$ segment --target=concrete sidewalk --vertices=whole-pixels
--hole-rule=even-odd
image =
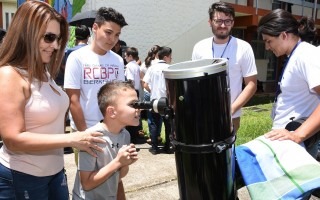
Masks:
[[[139,160],[135,163],[130,166],[130,169],[128,174],[123,180],[124,185],[127,199],[130,200],[179,200],[179,194],[175,161],[175,157],[174,154],[162,154],[152,155],[148,150],[151,145],[145,144],[137,144],[136,146],[140,149],[139,154]],[[72,194],[73,185],[76,171],[76,168],[74,160],[74,154],[65,154],[65,166],[67,174],[68,180],[68,184],[70,193]],[[250,200],[247,191],[244,187],[243,189],[239,190],[239,200]]]
[[[130,166],[129,174],[123,179],[127,200],[179,200],[179,194],[175,161],[175,157],[174,154],[162,154],[152,155],[148,150],[151,145],[145,144],[137,144],[136,147],[140,148],[139,155],[139,160],[135,163]],[[76,171],[76,168],[74,160],[74,154],[65,154],[65,166],[67,174],[68,180],[68,184],[70,193],[72,194],[73,185]],[[250,200],[250,197],[246,188],[245,187],[238,190],[238,198],[241,200]],[[318,198],[312,196],[311,200],[318,200]]]

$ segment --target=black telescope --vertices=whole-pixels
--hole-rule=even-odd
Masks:
[[[232,126],[230,106],[229,80],[227,76],[227,60],[222,58],[220,59],[205,59],[197,61],[192,61],[184,62],[172,65],[167,69],[163,71],[166,82],[167,94],[168,98],[161,98],[157,100],[138,102],[133,103],[133,107],[137,109],[149,109],[164,116],[170,120],[172,127],[170,139],[175,152],[175,156],[179,188],[180,200],[236,200],[235,171],[235,158],[234,145],[236,138]]]
[[[227,74],[227,60],[222,58],[220,59],[207,59],[195,61],[189,61],[175,64],[163,71],[166,82],[168,100],[172,114],[172,132],[171,143],[175,152],[175,156],[180,199],[183,200],[236,200],[235,177],[235,154],[234,152],[235,134],[232,128],[230,105],[229,80]]]

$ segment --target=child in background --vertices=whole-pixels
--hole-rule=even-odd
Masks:
[[[127,62],[127,63],[125,71],[125,76],[127,81],[131,81],[134,85],[136,91],[139,99],[140,81],[140,67],[135,60],[139,59],[138,54],[139,56],[138,49],[134,47],[128,47],[125,52],[125,58]],[[143,143],[145,141],[144,136],[140,138],[139,131],[142,131],[142,122],[140,119],[140,122],[138,126],[127,126],[126,128],[129,132],[131,136],[131,142],[135,144],[138,144],[140,140],[138,139],[143,139]]]

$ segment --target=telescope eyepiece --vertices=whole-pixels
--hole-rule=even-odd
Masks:
[[[145,109],[147,110],[151,110],[156,113],[158,113],[163,116],[165,116],[166,112],[166,110],[168,107],[168,102],[167,98],[163,97],[162,97],[158,100],[159,99],[154,99],[151,101],[137,101],[129,105],[136,109],[141,109],[141,110]]]
[[[136,101],[138,102],[134,102],[132,105],[133,108],[138,109],[152,109],[152,102],[148,101]]]

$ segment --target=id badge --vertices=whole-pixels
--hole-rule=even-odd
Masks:
[[[275,115],[276,106],[276,102],[275,102],[272,104],[272,108],[270,116],[272,120],[274,120],[276,113]]]

